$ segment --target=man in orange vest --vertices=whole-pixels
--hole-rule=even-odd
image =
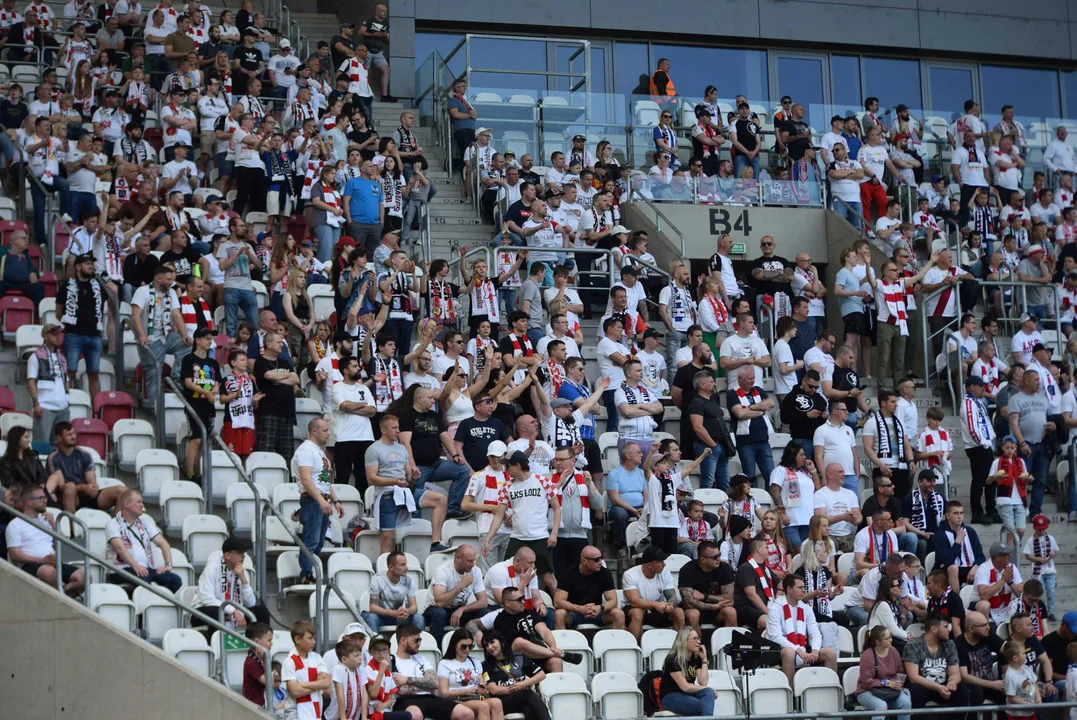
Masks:
[[[651,98],[654,102],[658,103],[662,110],[671,110],[675,108],[675,99],[677,95],[674,84],[668,74],[670,64],[667,58],[659,58],[657,65],[657,70],[652,74],[649,87]]]

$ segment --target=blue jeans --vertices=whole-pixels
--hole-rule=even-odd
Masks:
[[[700,465],[700,488],[718,488],[726,492],[729,488],[728,457],[723,446],[718,443]],[[696,441],[693,446],[697,458],[706,447],[703,443]]]
[[[760,160],[758,154],[749,160],[744,154],[738,152],[734,159],[734,177],[739,179],[741,171],[744,167],[750,165],[753,169],[755,178],[758,179],[760,174]]]
[[[804,540],[808,539],[809,525],[790,525],[782,527],[789,548],[799,548]]]
[[[15,155],[13,144],[11,142],[6,133],[0,133],[0,152],[2,152],[5,160],[10,161],[14,159]],[[111,158],[111,154],[107,156]]]
[[[859,498],[859,477],[855,474],[844,475],[843,487],[855,493]]]
[[[512,312],[514,305],[517,288],[513,287],[509,288],[503,287],[498,289],[498,294],[499,300],[504,308],[504,310],[501,316],[505,317]]]
[[[769,442],[762,442],[748,443],[740,442],[738,449],[738,455],[741,461],[743,473],[752,478],[758,474],[762,475],[765,485],[769,484],[769,479],[774,467],[772,451]]]
[[[1025,459],[1027,470],[1034,478],[1034,483],[1031,491],[1028,514],[1033,517],[1041,512],[1043,499],[1045,493],[1048,464],[1047,448],[1041,443],[1030,443],[1030,453]]]
[[[152,568],[147,568],[148,575],[142,578],[145,582],[155,584],[163,587],[174,593],[178,592],[183,584],[183,579],[177,574],[173,572],[161,572]],[[111,573],[108,577],[109,582],[120,584],[127,582],[123,577],[117,573]],[[123,566],[127,571],[132,572],[130,566]]]
[[[70,208],[69,213],[76,223],[82,223],[85,215],[99,216],[99,210],[94,194],[82,192],[72,191],[70,194]]]
[[[317,246],[316,255],[319,261],[323,263],[327,263],[331,261],[333,249],[340,237],[342,228],[323,225],[312,228],[318,241]]]
[[[602,392],[601,401],[607,412],[607,423],[606,432],[617,432],[619,421],[619,415],[615,399],[616,390],[610,389]]]
[[[906,689],[902,689],[897,697],[890,701],[882,700],[869,691],[857,694],[857,702],[870,710],[903,709],[910,709],[912,705],[910,692]],[[898,715],[896,716],[888,716],[899,720],[909,720],[910,715]],[[873,716],[872,720],[884,720],[884,716]]]
[[[382,626],[390,626],[413,625],[421,630],[425,630],[425,619],[421,613],[416,613],[403,622],[398,622],[391,618],[378,615],[370,611],[360,613],[373,632],[377,633]]]
[[[1049,614],[1054,614],[1056,599],[1056,573],[1047,573],[1040,576],[1041,581],[1044,587],[1045,595],[1045,599]]]
[[[226,332],[233,339],[236,335],[238,324],[238,313],[241,306],[246,320],[253,326],[258,327],[258,310],[256,293],[252,290],[243,290],[225,287],[223,293],[225,309]]]
[[[900,551],[906,553],[911,553],[916,554],[918,546],[918,537],[915,533],[911,532],[906,532],[898,536],[898,543]]]
[[[87,373],[100,373],[100,363],[102,352],[102,341],[100,336],[80,335],[72,333],[64,335],[64,355],[69,369],[73,371],[77,369],[81,357],[85,357]]]
[[[45,244],[48,238],[46,225],[47,215],[45,211],[46,205],[45,194],[36,183],[30,181],[29,185],[34,209],[34,241],[40,244]],[[53,183],[53,190],[59,193],[59,212],[71,215],[71,195],[67,178],[55,177]]]
[[[609,509],[608,514],[614,537],[614,543],[617,548],[624,548],[626,545],[626,532],[628,524],[635,519],[622,507],[615,505]]]
[[[682,716],[698,716],[709,717],[714,715],[714,707],[715,697],[714,690],[710,688],[704,688],[692,694],[680,692],[673,692],[661,697],[662,710]]]
[[[302,527],[300,537],[305,547],[316,556],[321,552],[329,524],[329,516],[324,513],[316,500],[305,494],[300,497],[299,517]],[[314,573],[312,565],[304,554],[300,552],[299,557],[300,571],[302,575],[313,577]]]
[[[468,467],[464,464],[458,464],[450,460],[441,458],[433,466],[420,466],[420,477],[416,484],[415,490],[425,489],[426,482],[438,483],[436,482],[450,481],[450,488],[448,494],[448,505],[447,512],[451,514],[460,512],[462,500],[466,491],[469,478]],[[414,517],[419,517],[421,513],[417,507]],[[417,495],[417,500],[421,497]]]
[[[396,354],[402,361],[405,355],[409,352],[411,341],[413,321],[405,319],[389,319],[387,329],[391,337],[395,340],[396,350]]]
[[[835,199],[833,203],[833,209],[841,218],[845,219],[859,231],[862,227],[861,212],[862,214],[862,204],[858,201],[853,201],[839,202]]]
[[[532,345],[537,345],[540,339],[545,336],[545,331],[541,328],[529,328],[526,334]]]

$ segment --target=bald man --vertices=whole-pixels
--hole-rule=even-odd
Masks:
[[[604,565],[601,550],[588,544],[582,549],[578,566],[567,568],[560,577],[554,600],[554,621],[556,629],[571,629],[581,624],[589,624],[616,629],[625,629],[625,614],[618,606],[616,590],[612,574]]]
[[[959,659],[961,682],[970,688],[970,706],[978,706],[984,704],[1005,704],[1004,680],[995,679],[994,665],[1004,642],[997,634],[992,632],[987,618],[983,613],[976,611],[968,611],[965,616],[964,624],[965,632],[954,639]]]
[[[424,615],[430,632],[440,642],[445,632],[447,623],[454,629],[464,627],[472,620],[478,619],[488,612],[488,595],[481,572],[476,566],[477,552],[473,546],[465,544],[457,548],[452,563],[443,563],[433,575],[431,593],[432,604],[425,610]]]

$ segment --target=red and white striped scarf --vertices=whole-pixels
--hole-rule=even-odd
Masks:
[[[500,487],[509,482],[509,476],[506,470],[501,471],[500,476],[500,484],[498,475],[488,467],[485,471],[484,492],[482,502],[483,505],[489,505],[495,507],[499,504],[497,499]],[[510,565],[510,578],[512,571]]]
[[[526,336],[521,337],[511,332],[508,336],[514,349],[514,356],[530,357],[534,354],[532,345],[530,341]]]
[[[429,282],[429,309],[434,320],[439,324],[455,324],[457,320],[457,314],[455,306],[455,299],[447,282],[431,278]],[[481,352],[482,348],[478,346],[477,350]]]
[[[551,390],[551,397],[556,397],[565,378],[564,366],[556,362],[550,358],[546,364],[550,378]]]
[[[525,609],[534,610],[534,601],[529,590],[530,589],[524,589],[523,596],[524,598],[523,602]],[[510,581],[515,581],[516,575],[511,559],[507,567],[507,573]]]
[[[687,537],[694,542],[706,540],[711,536],[711,529],[705,520],[701,519],[695,522],[690,518],[686,518],[685,522],[688,533]]]
[[[947,443],[949,440],[948,432],[940,427],[938,430],[925,430],[923,434],[923,439],[926,450],[924,452],[935,452],[939,450],[947,451]],[[926,462],[927,467],[939,465],[943,465],[947,458],[945,454],[942,458],[936,457],[929,457]]]
[[[581,472],[574,472],[575,487],[579,493],[581,509],[581,526],[587,529],[591,529],[589,490],[586,479]],[[570,486],[572,482],[572,478],[568,480],[563,488],[560,487],[561,473],[556,473],[552,476],[551,480],[554,485],[557,499],[559,505],[563,506],[563,494],[567,490],[571,496]],[[564,521],[562,516],[562,529],[564,526]]]
[[[187,37],[193,40],[196,46],[196,48],[201,46],[206,40],[206,35],[202,27],[197,27],[191,26],[186,33]]]
[[[795,623],[790,627],[790,623],[793,619],[791,607],[788,601],[786,601],[783,610],[783,628],[787,640],[797,647],[807,648],[806,622],[805,617],[804,607],[798,603]]]
[[[140,109],[144,111],[148,109],[148,98],[149,100],[148,88],[145,82],[130,81],[128,85],[127,95],[124,104],[127,109]]]
[[[989,604],[992,609],[996,609],[1002,607],[1007,607],[1010,603],[1012,596],[1012,590],[1010,584],[1007,583],[998,593],[989,599]],[[989,582],[992,585],[999,581],[1004,571],[999,571],[993,565],[990,569]]]
[[[471,293],[471,317],[485,315],[493,325],[499,322],[500,316],[500,309],[493,281],[487,277],[476,281]]]
[[[375,394],[377,412],[384,412],[392,402],[401,397],[403,393],[403,389],[399,364],[391,357],[387,362],[377,354],[374,359],[375,376],[380,373],[385,375],[385,379],[381,382],[375,382]]]
[[[311,196],[311,191],[316,178],[320,176],[321,171],[325,164],[325,160],[315,159],[308,160],[301,195],[301,199],[310,200]]]
[[[193,338],[195,332],[199,326],[197,318],[197,312],[193,302],[187,293],[183,293],[180,297],[180,309],[187,331],[188,338]],[[203,316],[205,326],[212,331],[214,329],[212,313],[203,297],[198,299],[200,310]]]
[[[762,588],[765,597],[768,602],[773,599],[775,595],[772,577],[768,569],[761,566],[753,559],[748,559],[748,565],[752,568],[756,575]]]
[[[8,29],[12,25],[20,21],[20,17],[17,11],[13,11],[9,12],[5,10],[0,10],[0,29]]]
[[[728,318],[728,312],[722,300],[717,296],[704,295],[704,299],[710,304],[714,314],[716,323],[720,325],[724,324]]]
[[[888,283],[879,280],[879,286],[882,292],[883,300],[887,309],[887,317],[885,321],[890,324],[898,326],[903,337],[908,335],[906,300],[906,291],[903,281]]]
[[[1016,488],[1019,497],[1023,502],[1027,494],[1025,479],[1021,476],[1028,472],[1022,458],[1016,454],[1012,458],[1003,455],[998,458],[998,470],[1006,475],[997,480],[997,493],[999,497],[1013,497]]]

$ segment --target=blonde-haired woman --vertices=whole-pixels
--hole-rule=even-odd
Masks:
[[[709,672],[708,655],[695,629],[690,626],[684,626],[678,632],[672,647],[663,664],[659,688],[662,710],[682,716],[710,717],[714,715],[715,691],[708,686]]]
[[[307,342],[314,327],[313,310],[313,303],[307,291],[307,277],[304,271],[297,267],[292,267],[289,272],[287,287],[283,295],[282,302],[284,314],[289,327],[289,347],[294,348],[300,352],[301,358],[294,358],[297,368],[307,361]]]
[[[705,279],[702,286],[703,294],[698,304],[699,323],[703,331],[703,340],[712,349],[713,359],[717,359],[722,342],[729,334],[729,327],[728,322],[729,312],[721,298],[719,281],[712,276]]]

